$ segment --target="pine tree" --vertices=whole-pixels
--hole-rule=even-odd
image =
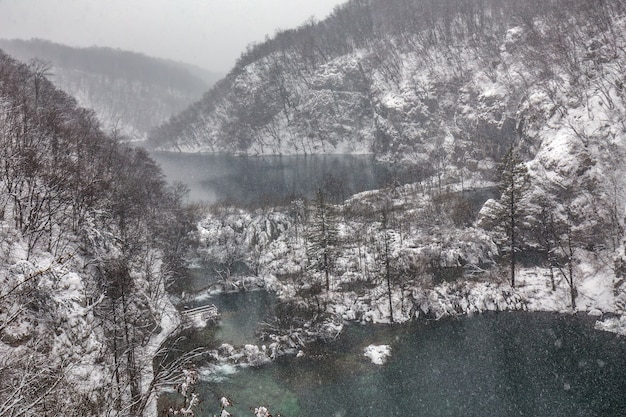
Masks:
[[[500,201],[501,205],[501,211],[498,216],[506,235],[506,244],[505,251],[508,252],[510,265],[511,286],[515,287],[516,252],[519,250],[519,240],[521,225],[521,221],[525,212],[525,207],[523,203],[524,198],[531,185],[528,170],[525,164],[520,158],[518,154],[511,148],[505,157],[501,167],[500,191],[502,192]]]
[[[326,203],[324,193],[319,189],[316,194],[315,205],[315,209],[311,221],[308,239],[309,243],[308,248],[309,264],[311,268],[324,274],[326,291],[330,291],[330,275],[334,266],[336,255],[338,241],[337,236],[337,222],[336,217],[331,206]]]

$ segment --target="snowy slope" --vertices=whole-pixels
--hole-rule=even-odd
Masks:
[[[123,145],[100,130],[92,112],[78,107],[75,100],[53,86],[44,76],[0,51],[0,273],[0,416],[121,415],[138,415],[154,411],[156,389],[163,381],[154,372],[153,361],[163,341],[177,326],[177,315],[165,290],[166,282],[177,270],[172,265],[179,258],[171,251],[176,243],[176,233],[171,233],[181,214],[180,194],[168,188],[156,163],[149,158],[146,151]],[[187,232],[184,226],[180,230],[182,240]],[[168,246],[161,244],[166,233]]]
[[[531,151],[536,151],[535,135],[540,125],[550,119],[559,108],[578,107],[582,98],[576,93],[585,87],[591,87],[597,100],[603,100],[605,90],[610,90],[612,81],[603,75],[617,75],[624,60],[618,45],[624,39],[619,12],[611,19],[610,28],[589,10],[573,7],[569,22],[549,7],[544,10],[527,10],[524,1],[518,4],[482,5],[490,21],[479,28],[465,28],[467,18],[461,11],[450,18],[458,31],[452,34],[430,33],[443,30],[442,26],[418,28],[422,22],[416,21],[416,26],[378,29],[376,25],[386,25],[391,18],[377,11],[378,2],[372,2],[367,11],[373,21],[358,28],[366,39],[350,42],[353,35],[343,23],[340,11],[358,13],[356,2],[350,2],[325,21],[285,32],[247,52],[230,74],[197,103],[154,132],[150,142],[159,149],[189,152],[227,152],[253,154],[373,153],[382,159],[431,160],[435,157],[444,158],[446,164],[476,170],[475,164],[502,157],[511,143],[522,137]],[[346,39],[347,44],[326,42],[331,30],[338,30]],[[401,6],[394,3],[387,12],[402,14]],[[525,12],[532,14],[531,23],[519,23]],[[614,12],[610,1],[606,10]]]
[[[429,10],[429,20],[421,21],[421,2],[349,2],[324,21],[282,33],[244,54],[233,71],[199,103],[157,130],[151,139],[159,148],[189,152],[226,152],[252,154],[327,153],[332,152],[373,153],[379,160],[414,162],[424,175],[420,183],[394,190],[398,195],[390,195],[388,189],[356,196],[337,209],[344,217],[338,228],[343,242],[332,269],[334,290],[324,295],[331,311],[350,320],[379,321],[404,320],[419,314],[435,316],[503,309],[623,313],[625,306],[624,218],[626,213],[626,16],[622,1],[611,0],[590,8],[588,2],[561,0],[553,2],[448,2],[446,10]],[[287,297],[295,297],[304,290],[314,293],[323,273],[311,270],[310,246],[302,237],[302,217],[293,217],[288,231],[259,250],[254,269]],[[529,184],[520,198],[519,233],[514,250],[520,258],[515,289],[508,281],[507,258],[511,253],[502,219],[503,198],[488,201],[479,215],[466,216],[464,191],[474,184],[499,185],[502,163],[511,149],[519,156]],[[394,242],[387,250],[395,264],[394,274],[404,277],[389,286],[381,277],[381,240]],[[383,205],[392,204],[396,225],[382,227]],[[440,283],[436,279],[462,271],[462,280]],[[205,256],[221,247],[207,244]],[[252,223],[255,215],[238,213]],[[295,238],[296,222],[301,233]]]

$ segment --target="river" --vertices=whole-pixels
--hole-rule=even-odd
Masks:
[[[202,401],[196,415],[200,417],[219,415],[218,399],[224,395],[232,399],[235,405],[229,411],[236,416],[252,415],[251,408],[266,404],[274,415],[280,414],[286,417],[440,416],[626,416],[626,342],[624,338],[592,329],[594,320],[586,316],[573,316],[543,313],[489,313],[471,317],[388,326],[347,325],[345,331],[334,343],[309,350],[307,357],[283,357],[271,365],[255,368],[208,370],[205,364],[201,364],[203,378],[197,389]],[[218,168],[207,166],[207,156],[166,155],[173,165],[181,167],[179,180],[189,179],[194,201],[220,201],[232,199],[249,204],[269,192],[280,191],[280,198],[313,193],[325,175],[336,176],[338,171],[316,171],[312,179],[293,174],[310,169],[294,167],[284,159],[280,170],[275,159],[261,160],[226,159],[224,173],[217,172],[209,181],[202,172]],[[247,343],[261,344],[254,336],[260,322],[270,315],[276,299],[264,291],[217,295],[207,301],[219,305],[223,315],[219,327],[190,333],[184,347],[215,346],[223,342],[239,345]],[[376,365],[363,355],[363,349],[370,344],[391,345],[391,356],[386,364]],[[363,174],[353,173],[351,178],[345,178],[343,192],[372,188],[378,180],[360,184],[358,178],[371,178],[372,165]],[[261,188],[247,199],[251,187]],[[263,172],[273,175],[280,180],[269,179]],[[356,159],[354,170],[363,162]],[[208,282],[206,276],[199,287]]]

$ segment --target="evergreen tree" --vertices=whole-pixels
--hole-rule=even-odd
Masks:
[[[498,219],[505,233],[506,237],[503,242],[504,246],[504,251],[508,254],[510,265],[511,287],[515,286],[516,253],[520,248],[520,230],[522,226],[522,219],[526,210],[523,201],[526,194],[530,187],[530,178],[527,167],[512,147],[505,157],[501,167],[500,189],[502,194],[500,200],[501,208],[498,214]]]
[[[334,266],[336,256],[338,240],[337,237],[337,221],[333,208],[326,203],[324,193],[319,189],[316,194],[315,204],[315,208],[309,229],[309,238],[308,255],[310,268],[324,274],[326,291],[330,291],[330,275]]]

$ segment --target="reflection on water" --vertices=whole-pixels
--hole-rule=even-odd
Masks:
[[[217,331],[216,336],[220,341],[237,346],[241,346],[247,344],[258,344],[258,339],[257,334],[261,322],[265,321],[272,311],[277,297],[265,291],[251,291],[249,292],[227,293],[209,300],[216,305],[221,313],[221,318],[219,327]]]
[[[176,348],[186,352],[199,348],[216,348],[225,342],[234,346],[242,346],[246,344],[253,344],[258,345],[260,341],[258,335],[262,323],[272,316],[275,306],[278,301],[275,295],[264,291],[252,291],[225,293],[208,295],[197,302],[185,303],[185,308],[192,308],[210,304],[216,305],[221,315],[218,325],[201,329],[191,328],[184,331],[182,335],[183,339],[178,343]]]
[[[161,166],[168,180],[185,182],[191,189],[190,196],[191,202],[208,202],[229,201],[242,204],[261,203],[280,203],[293,198],[313,198],[317,189],[322,189],[337,202],[357,192],[384,187],[392,182],[405,183],[421,180],[420,168],[412,167],[404,168],[387,164],[376,163],[371,156],[353,155],[284,156],[260,157],[237,157],[228,155],[160,153],[154,153],[153,156]]]
[[[233,415],[249,415],[250,408],[262,404],[269,405],[274,414],[279,413],[285,416],[481,416],[626,416],[626,343],[623,338],[593,330],[588,319],[547,314],[500,313],[431,323],[421,323],[391,328],[351,325],[336,344],[328,347],[330,355],[313,358],[284,358],[273,365],[257,369],[245,369],[219,383],[203,383],[200,387],[205,400],[200,416],[209,416],[219,412],[216,406],[219,395],[229,395],[235,403]],[[372,343],[384,343],[392,345],[392,356],[387,364],[380,366],[371,364],[362,354],[363,348]]]
[[[198,416],[219,415],[218,400],[223,394],[231,397],[235,404],[231,414],[238,416],[252,415],[251,408],[267,404],[273,413],[287,417],[342,416],[548,416],[626,416],[626,340],[615,335],[594,331],[587,319],[552,314],[498,313],[460,319],[389,327],[350,325],[335,343],[312,350],[312,356],[301,358],[283,358],[274,364],[257,369],[244,369],[235,374],[201,383],[198,389],[202,399]],[[367,189],[377,188],[394,178],[406,182],[420,173],[393,174],[377,165],[367,157],[347,156],[260,158],[240,158],[209,155],[156,154],[168,177],[188,183],[192,189],[191,200],[212,202],[230,199],[243,203],[262,200],[267,196],[278,200],[297,196],[312,197],[317,188],[333,189],[337,198]],[[198,346],[214,347],[223,342],[235,344],[258,343],[255,336],[259,322],[269,315],[276,299],[264,291],[221,295],[204,301],[217,304],[222,312],[221,326],[190,333],[183,348],[190,350]],[[393,352],[386,365],[373,365],[362,353],[369,344],[390,344]],[[199,269],[189,282],[180,283],[180,292],[193,293],[209,285],[215,277]],[[477,195],[478,204],[485,197]]]

